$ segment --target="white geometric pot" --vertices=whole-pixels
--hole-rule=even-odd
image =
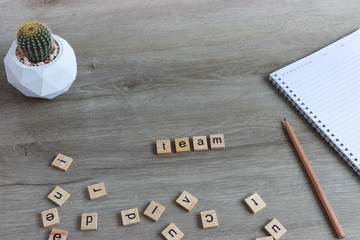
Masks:
[[[52,35],[59,45],[59,52],[56,58],[51,62],[42,66],[28,66],[19,61],[16,56],[16,51],[17,43],[15,40],[13,43],[4,59],[4,63],[8,82],[25,95],[25,96],[32,97],[51,99],[67,91],[75,80],[77,72],[77,66],[76,57],[73,49],[67,41],[56,35]]]

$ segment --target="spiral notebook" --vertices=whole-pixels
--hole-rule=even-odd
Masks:
[[[274,72],[270,74],[270,79],[276,87],[295,107],[305,118],[353,169],[356,173],[360,175],[360,67],[360,29],[351,34],[310,55]]]

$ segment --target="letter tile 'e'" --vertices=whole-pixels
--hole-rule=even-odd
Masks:
[[[178,198],[177,197],[176,203],[180,206],[186,210],[190,212],[193,207],[195,206],[198,201],[198,199],[197,198],[193,196],[189,193],[185,191],[184,190]]]
[[[210,142],[210,146],[212,150],[223,149],[225,149],[225,145],[224,134],[211,134],[209,137]]]
[[[173,223],[172,223],[164,229],[161,233],[165,239],[170,240],[179,240],[183,238],[184,237],[184,233]]]
[[[165,210],[165,206],[161,205],[163,204],[158,203],[155,201],[151,201],[151,202],[148,206],[144,212],[144,215],[154,221],[157,222],[160,217],[164,211]]]
[[[129,209],[121,211],[121,215],[123,224],[123,226],[126,226],[138,223],[140,222],[139,214],[138,213],[138,209],[136,208],[132,208],[134,209]]]
[[[98,213],[83,213],[81,219],[81,231],[93,230],[97,230],[98,217]]]
[[[64,230],[58,229],[53,228],[48,239],[49,240],[66,240],[68,235],[68,231]]]
[[[66,172],[70,166],[73,161],[73,159],[62,154],[58,153],[54,160],[53,159],[52,166],[53,166]]]
[[[245,199],[244,201],[254,214],[262,209],[266,207],[266,205],[264,201],[262,200],[258,194],[259,193],[255,193]]]
[[[107,195],[106,189],[104,183],[105,182],[100,182],[100,183],[88,186],[89,196],[90,196],[90,200],[93,200]]]
[[[202,224],[204,229],[210,228],[217,227],[219,226],[217,218],[216,211],[214,210],[210,210],[208,211],[200,212],[201,220],[202,220]]]
[[[58,186],[48,195],[48,199],[49,199],[56,204],[61,207],[67,200],[70,196],[70,194],[66,191],[60,187]]]
[[[157,155],[160,155],[171,154],[172,150],[171,149],[171,143],[170,139],[166,139],[168,140],[157,140],[156,143]]]
[[[41,212],[43,224],[44,228],[51,227],[55,226],[60,224],[59,216],[58,213],[57,208],[52,208],[54,209],[51,209]]]
[[[271,235],[272,235],[275,240],[280,239],[287,231],[283,226],[277,219],[274,219],[264,227],[267,232]]]
[[[189,138],[176,138],[175,140],[174,138],[176,153],[190,152],[190,145]]]
[[[192,137],[193,143],[193,147],[194,151],[206,151],[208,150],[208,146],[207,137],[205,136],[194,136]]]

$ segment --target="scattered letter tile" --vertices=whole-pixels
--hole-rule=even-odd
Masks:
[[[212,210],[208,211],[200,212],[201,220],[202,220],[202,224],[204,229],[209,228],[217,227],[219,226],[217,218],[216,212],[215,210]]]
[[[126,226],[138,223],[140,222],[139,214],[138,213],[138,209],[136,208],[132,208],[134,209],[129,209],[121,211],[121,215],[123,224],[123,226]]]
[[[244,200],[247,205],[251,210],[254,214],[260,210],[266,207],[266,205],[264,201],[262,200],[258,194],[259,193],[255,193],[248,197]]]
[[[51,209],[41,212],[43,224],[44,228],[51,227],[55,226],[60,224],[59,216],[58,213],[57,208],[52,208],[54,209]]]
[[[172,150],[171,149],[171,142],[168,138],[167,140],[157,140],[156,143],[157,155],[160,155],[171,154]]]
[[[190,152],[190,145],[189,138],[177,138],[174,140],[175,142],[176,153]]]
[[[273,240],[275,239],[271,236],[267,236],[265,237],[261,237],[254,239],[257,240]]]
[[[157,222],[160,217],[164,211],[166,207],[154,201],[151,201],[151,202],[148,206],[144,212],[144,215],[154,221]]]
[[[173,223],[172,222],[169,226],[164,229],[161,233],[164,237],[165,239],[170,240],[179,240],[183,238],[184,237],[184,233]]]
[[[278,220],[274,219],[264,227],[267,232],[271,235],[272,235],[275,240],[280,239],[287,231]]]
[[[105,187],[104,182],[100,182],[100,183],[89,186],[88,185],[89,196],[90,194],[90,199],[93,200],[107,195],[107,193]]]
[[[225,144],[224,135],[222,134],[211,134],[209,137],[210,145],[212,150],[221,149],[225,149]]]
[[[185,191],[183,191],[181,195],[177,198],[176,203],[185,209],[190,212],[191,210],[195,205],[198,201],[198,199],[197,198],[193,196],[189,193]]]
[[[56,157],[52,163],[52,167],[53,166],[62,170],[66,172],[70,166],[73,160],[73,159],[62,154],[58,153]]]
[[[193,138],[192,136],[193,143],[193,147],[194,151],[207,151],[208,149],[207,137],[205,136],[194,136]]]
[[[48,240],[66,240],[68,235],[68,231],[64,230],[58,229],[53,228],[51,232]]]
[[[83,213],[81,219],[81,231],[93,230],[97,230],[98,214],[99,213]]]
[[[70,194],[66,191],[60,187],[58,185],[48,196],[49,199],[53,202],[59,206],[62,206],[67,200],[70,196]]]

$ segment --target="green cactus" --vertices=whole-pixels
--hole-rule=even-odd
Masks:
[[[20,25],[18,29],[17,36],[17,41],[19,49],[32,63],[35,63],[44,61],[48,58],[51,53],[52,47],[52,39],[50,29],[44,24],[38,21],[29,21]]]

